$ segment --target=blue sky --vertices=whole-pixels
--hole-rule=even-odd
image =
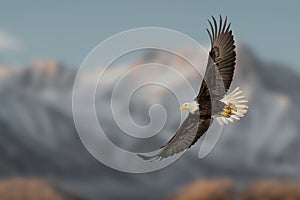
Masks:
[[[280,62],[300,70],[298,62],[299,53],[300,17],[300,1],[249,1],[245,2],[239,1],[180,1],[176,0],[168,1],[117,1],[113,0],[108,2],[94,1],[83,1],[79,2],[73,1],[13,1],[1,2],[0,11],[0,61],[10,63],[25,63],[37,57],[52,58],[58,59],[70,66],[78,68],[85,57],[97,44],[112,35],[128,29],[147,26],[154,26],[170,28],[185,33],[202,44],[209,44],[205,29],[208,25],[206,20],[212,15],[227,15],[231,21],[236,40],[241,41],[251,47],[262,58],[267,61]],[[8,37],[12,40],[10,44],[16,46],[9,48],[1,43],[1,37]]]

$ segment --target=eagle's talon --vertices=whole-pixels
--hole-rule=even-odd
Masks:
[[[228,103],[223,109],[223,110],[220,114],[225,117],[229,117],[232,112],[232,110],[235,110],[235,108],[234,104],[230,103]]]

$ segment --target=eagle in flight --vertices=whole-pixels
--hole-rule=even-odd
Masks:
[[[248,109],[247,101],[238,87],[231,92],[227,93],[232,81],[235,67],[236,55],[233,35],[230,26],[230,22],[227,26],[227,17],[222,23],[222,18],[220,15],[219,25],[214,17],[212,17],[212,22],[208,20],[211,30],[206,29],[210,38],[211,44],[206,70],[199,93],[193,101],[180,106],[180,110],[186,110],[190,113],[176,133],[166,144],[162,146],[158,154],[153,156],[149,156],[138,154],[138,156],[145,160],[160,159],[160,160],[166,158],[183,151],[189,148],[197,142],[200,137],[204,135],[212,123],[215,118],[220,125],[231,123],[238,120],[245,115]]]

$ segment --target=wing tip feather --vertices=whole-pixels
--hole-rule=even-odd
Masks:
[[[159,157],[159,155],[149,156],[141,154],[138,154],[136,155],[146,161],[150,161],[151,162],[158,159]]]

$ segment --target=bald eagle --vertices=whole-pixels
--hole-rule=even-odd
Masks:
[[[220,125],[231,123],[238,120],[245,115],[248,109],[247,101],[238,87],[228,94],[228,90],[232,81],[235,67],[236,55],[234,41],[232,31],[230,28],[230,22],[227,26],[227,17],[222,23],[222,18],[220,15],[219,25],[214,17],[212,17],[212,22],[208,20],[211,30],[206,29],[210,38],[211,46],[205,73],[198,96],[191,102],[180,105],[180,110],[188,110],[189,114],[176,133],[166,144],[162,146],[158,154],[153,156],[149,156],[138,154],[138,156],[145,160],[156,159],[163,159],[183,151],[189,148],[197,142],[200,137],[204,135],[212,123],[215,118]]]

